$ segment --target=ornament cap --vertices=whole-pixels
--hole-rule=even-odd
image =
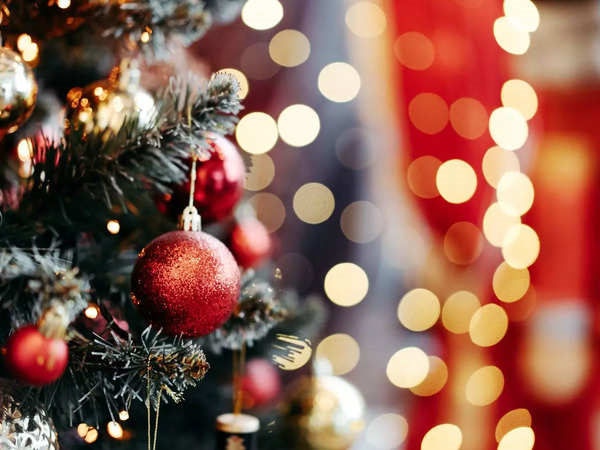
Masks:
[[[180,230],[187,231],[201,231],[201,217],[198,213],[196,207],[192,206],[187,206],[180,217],[179,226]]]
[[[228,414],[223,414],[217,417],[216,422],[216,430],[229,433],[254,433],[258,431],[260,427],[259,419],[251,415],[245,414],[240,414],[226,413]]]
[[[63,305],[55,304],[45,311],[38,324],[38,329],[41,334],[48,338],[55,339],[62,339],[65,335],[69,322],[67,312]]]

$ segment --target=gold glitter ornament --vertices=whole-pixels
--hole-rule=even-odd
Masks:
[[[0,132],[5,133],[13,133],[28,119],[34,108],[37,96],[38,87],[32,71],[19,55],[8,48],[0,47]]]
[[[67,108],[66,112],[67,128],[80,129],[87,133],[118,132],[126,119],[137,117],[139,126],[143,127],[149,124],[155,113],[155,103],[153,97],[140,86],[140,71],[134,63],[125,60],[120,66],[113,69],[108,78],[91,84],[83,88],[72,88],[67,95]]]

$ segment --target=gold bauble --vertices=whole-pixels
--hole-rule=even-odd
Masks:
[[[137,117],[139,126],[144,127],[150,122],[154,114],[155,103],[153,97],[139,85],[139,70],[134,67],[121,65],[123,66],[113,69],[108,79],[99,81],[82,88],[72,88],[67,95],[67,108],[66,112],[67,126],[88,133],[118,132],[126,119]]]
[[[38,87],[32,71],[19,55],[8,48],[0,47],[0,131],[8,133],[12,133],[16,131],[22,123],[26,121],[31,114],[34,108],[38,90]]]
[[[364,427],[364,418],[365,402],[357,388],[343,378],[330,375],[320,375],[312,377],[301,379],[293,389],[286,405],[288,418],[301,434],[309,447],[315,450],[345,450],[351,447]]]

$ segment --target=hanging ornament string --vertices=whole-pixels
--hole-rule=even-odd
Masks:
[[[233,351],[233,410],[234,414],[241,414],[243,406],[243,395],[242,382],[245,371],[246,347],[244,342],[239,349]]]
[[[190,173],[190,188],[188,205],[184,210],[180,218],[179,228],[184,231],[201,231],[201,218],[197,210],[194,205],[194,199],[196,176],[196,168],[197,156],[195,153],[192,157],[192,161]],[[191,106],[189,104],[187,114],[189,131],[191,132],[192,121],[191,116]]]
[[[150,358],[147,361],[147,395],[146,399],[147,413],[147,446],[148,450],[156,450],[157,442],[158,428],[162,394],[164,387],[162,385],[158,393],[157,400],[157,404],[155,421],[154,428],[154,435],[152,438],[151,428],[152,430],[151,421],[151,393],[150,370]]]
[[[161,404],[161,399],[164,386],[161,386],[161,387],[158,394],[158,401],[155,420],[154,435],[153,445],[152,450],[156,450],[157,442],[158,428],[159,420],[159,416]]]

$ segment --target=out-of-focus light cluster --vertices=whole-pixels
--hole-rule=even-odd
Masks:
[[[62,9],[66,9],[70,7],[71,3],[71,0],[58,0],[57,3],[56,3],[58,7]]]
[[[361,38],[374,38],[379,36],[385,31],[387,24],[387,20],[384,12],[376,3],[369,1],[358,1],[351,5],[346,12],[345,17],[346,24],[352,33]]]
[[[291,29],[287,29],[279,32],[272,38],[269,44],[269,55],[274,62],[285,67],[295,67],[305,62],[309,57],[311,49],[310,42],[306,36],[300,31]]]
[[[339,103],[347,102],[353,100],[359,93],[361,85],[361,80],[359,74],[354,67],[347,63],[343,62],[336,62],[326,65],[320,72],[318,78],[318,86],[319,90],[328,100]]]
[[[466,162],[460,159],[452,159],[442,163],[439,167],[436,174],[436,186],[441,196],[450,203],[458,204],[466,202],[474,195],[477,185],[477,177],[473,168]]]
[[[468,402],[473,405],[478,406],[486,406],[496,401],[502,392],[504,385],[504,377],[502,372],[498,367],[489,365],[478,369],[472,373],[467,382],[465,394]]]
[[[442,309],[442,322],[445,328],[449,331],[456,334],[463,334],[469,332],[469,327],[471,319],[474,314],[480,307],[480,302],[477,296],[471,292],[465,290],[461,290],[450,295],[446,300]]]
[[[280,113],[277,122],[279,135],[284,142],[293,147],[301,147],[311,144],[317,137],[320,130],[320,120],[318,115],[314,109],[306,105],[300,104],[295,104],[287,107]]]
[[[312,182],[305,184],[298,189],[295,194],[293,200],[293,208],[299,219],[306,223],[313,224],[321,223],[327,220],[333,212],[335,207],[335,200],[333,194],[330,189],[321,183]]]
[[[115,421],[111,421],[107,423],[107,431],[109,435],[115,439],[122,439],[123,437],[123,429],[121,425],[117,422]]]
[[[494,303],[488,303],[478,308],[473,314],[469,323],[469,334],[473,343],[482,347],[487,347],[495,345],[503,338],[507,331],[508,327],[508,317],[504,309],[500,306]]]
[[[321,341],[318,345],[315,352],[315,356],[321,366],[327,364],[331,375],[343,375],[348,373],[354,369],[358,363],[360,358],[360,349],[359,345],[354,338],[347,334],[341,333],[330,335]]]
[[[535,435],[533,431],[530,427],[518,427],[506,433],[499,443],[498,450],[530,450],[533,448],[535,441]]]
[[[324,289],[327,296],[332,302],[340,306],[348,307],[353,306],[359,303],[364,299],[368,292],[369,286],[369,281],[366,273],[361,267],[353,263],[347,262],[337,264],[330,269],[327,273],[324,280]]]
[[[520,163],[515,153],[497,146],[493,146],[487,150],[483,158],[482,165],[482,171],[485,178],[489,185],[496,188],[503,175],[508,172],[520,172]]]
[[[427,354],[419,348],[415,347],[406,347],[396,352],[389,360],[386,369],[386,374],[390,382],[396,386],[402,388],[411,388],[417,386],[425,380],[429,371],[429,360]]]
[[[500,442],[507,433],[514,429],[523,427],[530,428],[532,423],[532,417],[528,410],[523,408],[515,409],[508,412],[501,417],[496,426],[495,433],[495,438],[497,442]]]
[[[26,138],[19,141],[17,145],[17,157],[19,161],[19,166],[18,173],[21,178],[27,178],[31,176],[33,172],[33,144],[31,140]]]
[[[239,145],[243,150],[251,154],[262,154],[271,150],[275,145],[278,139],[278,133],[277,124],[271,116],[262,112],[251,112],[241,118],[236,128],[236,138]]]
[[[97,318],[99,314],[99,309],[97,305],[91,304],[84,310],[84,313],[85,317],[92,320]]]
[[[441,307],[437,296],[429,290],[418,288],[407,292],[399,303],[397,312],[399,320],[403,326],[412,331],[423,331],[432,327],[437,321],[439,317]]]
[[[98,431],[93,427],[85,423],[80,423],[77,427],[77,433],[86,443],[90,444],[96,441],[98,437]]]
[[[19,36],[17,40],[17,47],[20,52],[23,59],[28,62],[31,62],[37,59],[39,52],[39,48],[38,44],[33,41],[30,35],[24,33]]]
[[[282,4],[277,0],[247,0],[242,9],[241,14],[242,21],[249,27],[258,30],[266,30],[274,27],[282,20],[284,12]]]
[[[461,447],[463,439],[461,431],[459,427],[453,424],[445,423],[436,426],[430,429],[424,436],[421,443],[421,450],[459,450]]]
[[[112,220],[107,221],[106,228],[109,233],[114,235],[119,233],[120,231],[120,225],[119,221],[115,219],[110,219]]]
[[[378,449],[391,449],[398,448],[405,440],[408,433],[408,421],[401,415],[393,413],[387,413],[378,416],[368,424],[365,434],[365,438],[368,444]]]
[[[521,299],[527,292],[530,286],[530,276],[529,272],[526,268],[520,269],[516,269],[512,267],[505,262],[503,262],[498,267],[494,273],[493,278],[493,289],[496,296],[499,300],[508,303],[516,302]]]
[[[435,395],[443,389],[448,379],[448,370],[447,366],[443,360],[436,356],[428,356],[429,362],[429,367],[428,374],[422,382],[415,386],[410,388],[410,390],[414,395],[425,397]]]

